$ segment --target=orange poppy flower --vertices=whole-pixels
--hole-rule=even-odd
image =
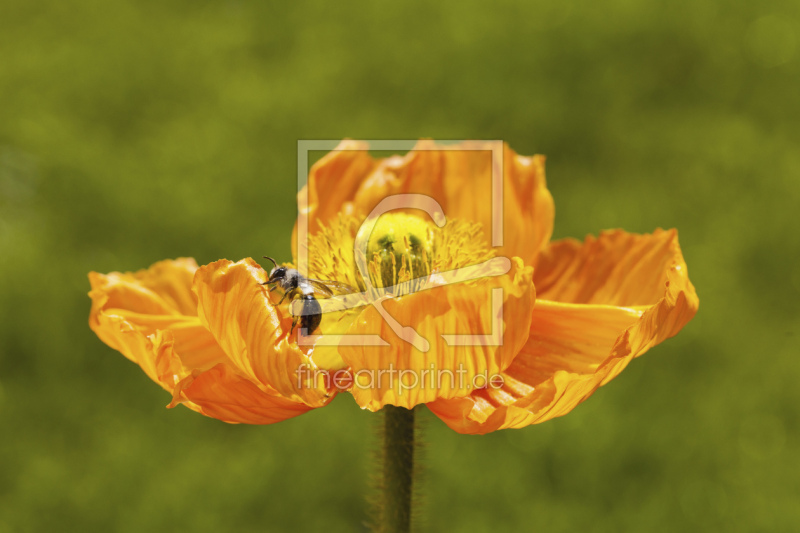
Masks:
[[[505,228],[502,246],[493,247],[484,232],[492,228],[492,154],[488,145],[476,142],[440,150],[428,140],[404,156],[373,159],[364,144],[346,141],[314,165],[299,197],[301,217],[294,228],[308,227],[308,273],[315,278],[353,287],[353,293],[326,303],[348,303],[323,314],[319,330],[312,336],[297,335],[287,300],[267,282],[270,275],[250,258],[234,263],[224,259],[198,268],[192,259],[165,260],[137,273],[90,274],[92,306],[90,325],[102,340],[141,366],[148,376],[172,394],[173,402],[223,421],[258,424],[274,423],[327,404],[338,392],[349,391],[360,407],[375,411],[388,404],[409,407],[423,403],[452,429],[462,433],[481,433],[538,423],[567,413],[623,370],[630,360],[677,333],[696,313],[699,301],[688,276],[675,229],[637,236],[617,229],[580,242],[572,239],[550,242],[555,208],[545,182],[543,156],[523,157],[504,147],[502,223]],[[388,212],[365,227],[367,216],[383,199],[399,194],[424,195],[435,200],[447,219],[442,224],[412,208]],[[356,249],[367,246],[360,263]],[[291,239],[297,262],[297,238]]]

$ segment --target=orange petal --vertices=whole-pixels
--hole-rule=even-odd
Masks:
[[[92,307],[89,320],[90,326],[104,342],[141,366],[148,376],[170,392],[177,379],[194,369],[207,369],[225,359],[225,355],[211,335],[201,324],[196,315],[196,299],[191,290],[191,281],[197,268],[193,259],[180,259],[173,261],[162,261],[145,270],[134,273],[112,273],[108,274],[90,273]],[[164,358],[153,345],[153,336],[165,331],[171,331],[170,337],[176,344],[177,359]]]
[[[126,357],[140,366],[149,377],[167,391],[172,392],[173,388],[182,378],[185,373],[180,361],[172,357],[172,351],[168,354],[159,349],[163,341],[162,336],[164,332],[158,331],[148,335],[133,326],[121,317],[113,315],[100,314],[93,329],[104,342],[121,353]]]
[[[670,268],[685,269],[681,278],[686,279],[685,266],[678,242],[676,230],[657,230],[652,234],[639,235],[617,230],[603,231],[598,239],[589,235],[583,243],[574,239],[566,239],[554,242],[542,253],[535,274],[535,285],[541,299],[569,303],[589,303],[630,307],[652,305],[664,296],[664,284],[668,281]],[[688,286],[694,296],[694,290],[687,278]]]
[[[653,346],[678,333],[697,311],[699,301],[688,276],[675,231],[658,231],[651,235],[635,235],[617,231],[603,233],[598,239],[588,238],[582,245],[572,240],[553,243],[543,256],[535,276],[537,291],[541,290],[535,307],[528,341],[504,375],[506,384],[500,389],[487,388],[464,398],[428,403],[429,408],[452,428],[461,433],[487,433],[499,429],[521,427],[564,415],[621,372],[632,358],[640,356]]]
[[[190,377],[181,384],[180,389],[176,391],[177,401],[183,402],[189,407],[207,416],[231,423],[262,424],[271,424],[303,414],[313,408],[303,403],[286,399],[273,390],[260,387],[251,381],[239,375],[227,364],[219,364],[208,370]]]
[[[113,272],[106,275],[93,272],[89,275],[92,288],[102,290],[107,298],[106,307],[122,309],[144,314],[159,315],[173,315],[196,316],[196,298],[191,290],[193,276],[198,267],[193,258],[180,258],[175,260],[166,260],[153,264],[150,268],[132,273]]]
[[[268,386],[260,386],[237,374],[225,353],[197,315],[197,299],[192,290],[192,282],[197,266],[192,259],[159,262],[149,269],[134,273],[90,274],[92,306],[89,323],[101,339],[139,365],[149,377],[173,395],[173,406],[180,403],[203,414],[229,422],[264,424],[275,422],[301,414],[311,408],[304,404],[284,398]]]
[[[389,346],[341,345],[339,349],[343,359],[350,366],[356,380],[351,390],[359,406],[375,411],[387,404],[409,407],[438,399],[468,395],[477,383],[481,387],[490,376],[507,368],[527,339],[529,319],[535,298],[532,282],[532,269],[523,265],[521,259],[514,258],[511,269],[507,274],[478,281],[441,286],[394,299],[384,300],[384,309],[404,327],[411,327],[431,344],[428,352],[422,352],[396,335],[374,307],[366,308],[347,331],[349,335],[379,335]],[[449,345],[441,335],[497,335],[502,327],[502,345]],[[492,293],[495,288],[502,288],[502,319],[498,325],[492,311]],[[526,324],[525,328],[513,327],[515,323]]]
[[[376,161],[370,156],[367,143],[348,140],[343,140],[337,147],[314,164],[310,170],[307,184],[298,195],[299,216],[307,220],[309,234],[313,234],[320,230],[320,224],[332,220],[340,213],[346,214],[352,211],[352,200],[362,181],[374,168]],[[291,240],[293,256],[297,258],[297,238],[298,226],[296,222]]]
[[[416,193],[431,196],[441,204],[446,217],[482,223],[487,239],[498,225],[492,221],[492,144],[473,140],[456,146],[454,150],[438,150],[432,141],[422,141],[404,157],[396,156],[375,161],[365,151],[359,152],[353,150],[366,150],[367,146],[346,141],[312,168],[307,186],[298,197],[301,203],[301,217],[307,217],[310,235],[319,230],[321,224],[329,224],[339,212],[368,214],[386,196],[404,193]],[[503,246],[496,249],[499,256],[522,257],[526,265],[534,265],[539,251],[547,244],[552,233],[554,210],[552,197],[546,186],[543,156],[523,157],[504,145],[503,152],[503,207],[502,212]],[[292,241],[296,257],[297,223]],[[302,203],[306,198],[309,202],[306,210]],[[318,199],[326,200],[320,204]]]
[[[285,397],[317,407],[330,401],[320,383],[307,383],[305,379],[305,369],[313,369],[313,364],[307,356],[288,335],[292,317],[271,303],[267,288],[261,285],[267,278],[266,274],[257,263],[248,258],[235,263],[227,260],[221,260],[202,267],[197,271],[194,282],[195,291],[198,297],[198,311],[202,323],[209,330],[240,373],[256,382],[273,388]]]

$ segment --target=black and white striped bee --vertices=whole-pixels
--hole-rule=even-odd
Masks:
[[[322,309],[314,294],[329,298],[337,292],[347,294],[357,292],[354,288],[348,285],[334,281],[320,280],[304,277],[298,270],[281,266],[271,257],[263,256],[273,263],[274,267],[270,272],[269,279],[261,285],[271,285],[270,292],[280,288],[283,294],[278,304],[280,305],[287,297],[292,301],[299,299],[303,300],[301,316],[294,316],[290,336],[299,319],[302,334],[310,335],[319,327],[322,317]]]

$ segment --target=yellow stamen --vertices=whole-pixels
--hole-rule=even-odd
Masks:
[[[396,298],[417,291],[424,287],[431,274],[476,264],[494,257],[494,251],[488,245],[480,225],[452,219],[441,229],[424,217],[398,212],[383,214],[375,224],[371,233],[366,235],[355,217],[342,215],[309,239],[309,272],[312,277],[342,282],[364,292],[370,285],[373,289],[371,297],[380,296],[390,291]],[[368,284],[357,271],[354,253],[354,246],[363,246],[366,241]]]

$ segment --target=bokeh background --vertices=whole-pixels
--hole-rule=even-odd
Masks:
[[[800,526],[800,342],[800,235],[797,221],[800,199],[800,5],[791,1],[662,1],[400,2],[91,1],[2,1],[0,14],[0,531],[359,531],[365,515],[375,419],[344,394],[330,406],[275,426],[229,426],[181,408],[163,409],[170,398],[129,361],[100,342],[88,328],[87,271],[137,270],[165,257],[192,256],[202,263],[271,253],[287,261],[293,222],[297,139],[379,138],[502,138],[521,154],[546,153],[548,181],[557,205],[555,237],[580,236],[615,226],[638,232],[677,226],[701,311],[679,336],[659,346],[569,415],[541,425],[478,437],[458,436],[428,413],[424,513],[427,531],[797,531]]]

